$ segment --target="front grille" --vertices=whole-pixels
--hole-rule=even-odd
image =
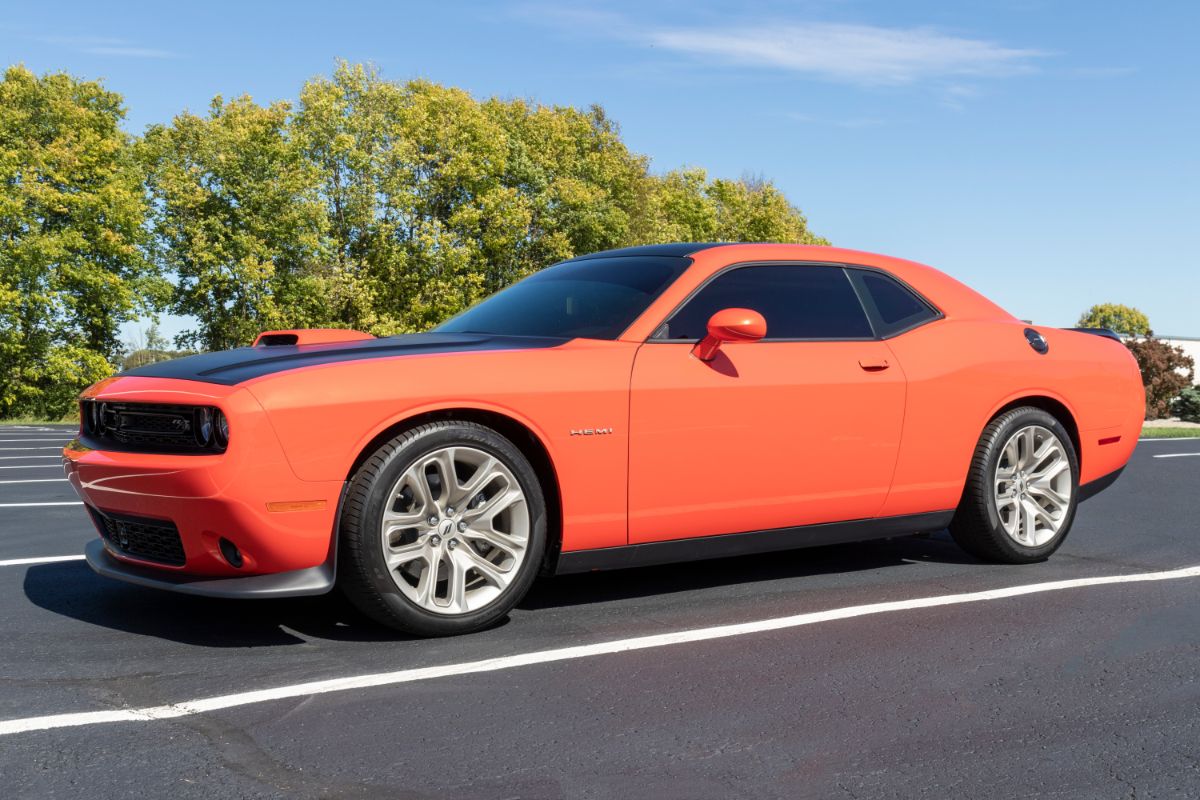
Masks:
[[[173,566],[183,566],[186,560],[179,532],[175,525],[169,521],[105,513],[87,506],[101,535],[110,546],[122,554],[142,560]]]
[[[98,449],[189,454],[220,453],[226,448],[212,434],[212,409],[200,406],[164,404],[103,402],[85,399],[81,404],[82,429],[85,443]],[[206,428],[202,425],[201,414],[207,414],[210,421]],[[202,429],[207,436],[199,435]]]

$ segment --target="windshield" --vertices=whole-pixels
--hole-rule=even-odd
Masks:
[[[433,330],[443,332],[465,333],[472,332],[504,335],[572,338],[615,339],[642,313],[657,296],[681,274],[691,262],[688,258],[651,256],[589,258],[561,263],[536,273],[492,296]]]

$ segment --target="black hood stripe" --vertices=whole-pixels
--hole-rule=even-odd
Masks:
[[[558,338],[503,336],[461,333],[424,333],[339,343],[239,348],[232,350],[203,354],[155,363],[123,372],[122,376],[154,377],[189,380],[226,385],[233,385],[279,372],[339,362],[411,355],[546,348],[560,345],[570,340]]]

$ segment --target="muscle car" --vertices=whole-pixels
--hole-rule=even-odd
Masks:
[[[242,598],[320,594],[338,586],[367,616],[418,636],[463,633],[493,624],[516,606],[539,574],[579,572],[850,542],[945,530],[974,557],[1008,563],[1040,562],[1064,543],[1079,502],[1116,480],[1137,442],[1145,401],[1138,370],[1128,350],[1112,337],[1024,323],[942,271],[905,260],[826,246],[713,243],[634,247],[583,256],[540,270],[426,333],[379,338],[349,329],[264,331],[251,346],[142,366],[95,384],[82,394],[80,435],[63,451],[66,472],[101,536],[86,547],[88,563],[101,575],[178,592]]]

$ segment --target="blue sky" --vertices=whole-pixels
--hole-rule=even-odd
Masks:
[[[101,79],[127,98],[129,130],[168,120],[183,108],[201,112],[214,94],[249,94],[261,101],[294,97],[305,78],[332,70],[336,58],[373,62],[389,79],[424,77],[485,95],[520,96],[555,104],[601,104],[620,124],[629,146],[652,157],[655,170],[697,164],[720,176],[760,175],[774,180],[807,215],[812,229],[839,244],[928,262],[966,281],[1020,317],[1051,325],[1069,325],[1093,302],[1126,302],[1146,310],[1157,333],[1200,337],[1200,25],[1200,2],[1127,3],[1019,0],[963,3],[814,0],[810,2],[514,3],[210,2],[8,4],[0,24],[3,61]]]

